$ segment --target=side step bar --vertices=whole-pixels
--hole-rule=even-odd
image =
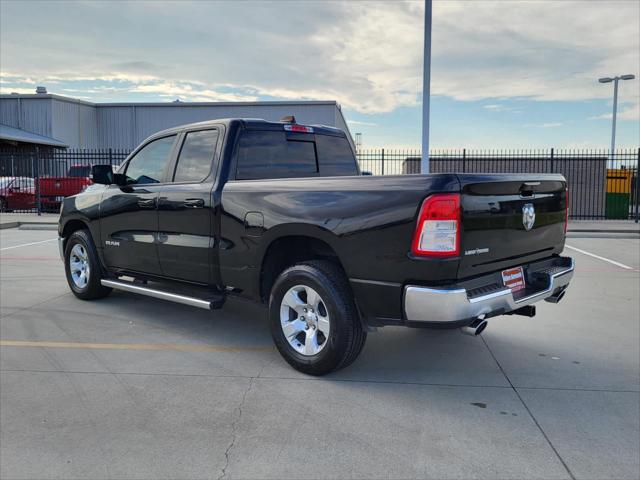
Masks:
[[[129,282],[118,280],[101,279],[101,283],[103,286],[156,298],[200,308],[210,310],[221,308],[226,298],[221,294],[213,296],[210,298],[199,298],[152,288]]]

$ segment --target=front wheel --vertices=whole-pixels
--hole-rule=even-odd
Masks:
[[[363,348],[367,334],[360,321],[348,281],[340,268],[328,261],[310,261],[290,267],[277,278],[270,295],[269,310],[272,335],[277,348],[285,360],[298,371],[313,375],[323,375],[350,365],[357,357]]]
[[[104,297],[110,293],[112,289],[101,285],[101,268],[95,247],[90,234],[85,230],[78,230],[72,234],[66,242],[65,251],[65,269],[67,281],[71,290],[76,297],[85,300],[90,300]]]

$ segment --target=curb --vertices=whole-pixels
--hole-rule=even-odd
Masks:
[[[4,223],[0,224],[0,230],[13,228],[17,228],[20,226],[20,222],[6,222],[8,223]]]
[[[36,224],[22,224],[17,228],[20,230],[43,231],[57,231],[59,225],[48,223],[40,223]]]
[[[18,221],[14,222],[6,222],[0,224],[0,230],[15,228],[21,229],[21,227],[26,226],[25,230],[31,229],[34,230],[42,229],[43,230],[57,229],[58,222],[21,222]],[[37,226],[42,226],[42,228],[37,228]]]
[[[612,230],[590,229],[569,229],[568,232],[579,233],[608,233],[631,234],[635,234],[640,235],[640,230]]]
[[[640,234],[634,233],[635,234],[616,232],[611,232],[600,231],[596,232],[587,233],[575,232],[568,232],[566,238],[569,239],[586,239],[590,238],[595,239],[605,239],[603,238],[612,239],[630,239],[635,240],[640,239]]]

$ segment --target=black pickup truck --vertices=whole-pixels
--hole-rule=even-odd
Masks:
[[[272,336],[281,354],[295,369],[319,376],[351,364],[362,350],[368,332],[385,325],[417,327],[462,328],[467,333],[480,334],[490,317],[506,314],[535,315],[535,301],[559,302],[573,275],[573,259],[562,256],[567,224],[568,195],[566,181],[561,175],[440,174],[389,176],[362,176],[346,133],[330,127],[300,125],[290,118],[278,123],[252,119],[225,119],[192,124],[160,132],[145,140],[114,173],[111,166],[93,166],[93,185],[80,194],[64,199],[59,224],[59,244],[69,286],[79,299],[98,299],[117,289],[208,309],[218,309],[229,296],[239,296],[268,305]]]

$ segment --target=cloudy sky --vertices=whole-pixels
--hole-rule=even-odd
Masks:
[[[335,99],[341,104],[352,133],[362,132],[364,147],[406,148],[420,146],[422,82],[423,2],[309,1],[181,1],[80,1],[76,2],[0,0],[0,92],[32,93],[36,85],[45,85],[50,92],[96,101],[237,101],[304,99]],[[433,148],[607,148],[610,140],[612,84],[598,85],[597,77],[630,73],[640,77],[640,2],[636,0],[608,1],[434,1],[433,30],[431,139]],[[618,146],[631,148],[640,146],[640,80],[620,83]]]

